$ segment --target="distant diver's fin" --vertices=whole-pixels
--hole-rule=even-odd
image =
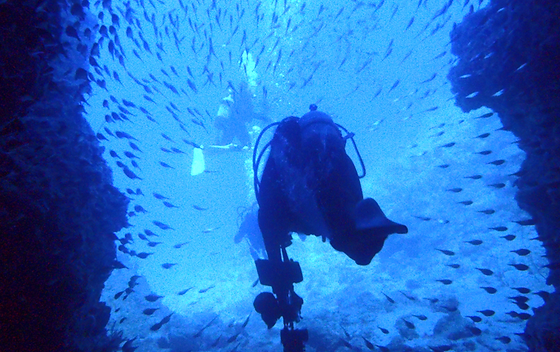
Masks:
[[[354,213],[354,217],[357,230],[375,229],[387,235],[395,233],[404,234],[408,232],[408,230],[406,226],[392,221],[387,218],[375,200],[371,198],[367,198],[362,200],[357,204]]]
[[[191,168],[191,176],[195,176],[200,174],[204,172],[205,170],[205,164],[203,152],[201,148],[194,148],[193,151],[193,160]]]

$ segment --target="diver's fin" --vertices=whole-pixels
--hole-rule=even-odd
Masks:
[[[205,171],[205,164],[203,152],[201,148],[194,148],[193,151],[193,160],[191,168],[191,176],[199,175]]]
[[[404,234],[408,232],[408,230],[406,226],[392,221],[387,218],[375,200],[371,198],[366,198],[357,203],[354,213],[354,217],[357,230],[374,229],[381,230],[386,235],[394,233]]]

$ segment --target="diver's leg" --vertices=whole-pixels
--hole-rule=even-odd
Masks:
[[[236,127],[236,137],[238,138],[240,146],[250,146],[251,142],[249,133],[245,124],[241,124],[237,126]]]

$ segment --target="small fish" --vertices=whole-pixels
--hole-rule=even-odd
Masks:
[[[173,147],[172,146],[171,151],[178,154],[184,154],[186,153],[181,150],[177,148]]]
[[[476,119],[482,119],[487,118],[493,116],[494,113],[493,112],[489,112],[489,113],[484,114],[477,117],[474,118]]]
[[[456,269],[460,268],[460,265],[458,264],[446,264],[446,266],[448,266],[452,268]]]
[[[135,205],[134,207],[134,211],[140,213],[147,213],[147,212],[143,207],[139,205]]]
[[[163,230],[169,230],[169,229],[173,230],[173,228],[168,225],[158,221],[152,221],[152,223],[158,227]]]
[[[189,79],[187,79],[187,83],[191,89],[194,93],[198,93],[198,90],[195,84]]]
[[[503,238],[507,240],[508,241],[513,241],[516,237],[517,236],[513,235],[509,234],[511,235],[502,236],[499,238]]]
[[[204,211],[210,209],[208,208],[201,207],[197,205],[193,205],[193,208],[200,211]]]
[[[483,274],[487,276],[490,276],[494,274],[494,272],[492,270],[483,268],[475,268],[478,270]]]
[[[243,323],[242,323],[241,327],[244,328],[246,327],[248,323],[252,313],[252,311],[247,317]]]
[[[177,206],[173,205],[173,204],[166,201],[163,202],[163,203],[166,207],[171,208],[180,208]]]
[[[477,323],[482,321],[482,318],[478,316],[466,316],[466,317],[471,319],[473,322]]]
[[[528,220],[524,220],[512,221],[522,226],[531,226],[536,224],[536,220],[534,219],[526,219]]]
[[[164,196],[157,193],[153,193],[153,196],[157,199],[162,200],[166,199],[167,201],[169,198]]]
[[[199,290],[199,293],[204,293],[211,289],[215,287],[215,285],[212,285],[204,289]]]
[[[156,294],[151,294],[144,297],[148,302],[154,302],[158,300],[159,299],[163,298],[165,296],[161,296]]]
[[[452,284],[453,281],[448,279],[440,279],[436,280],[436,281],[440,282],[445,285],[449,285]]]
[[[241,331],[231,336],[227,341],[227,343],[231,343],[235,341],[239,335],[240,335]]]
[[[127,267],[121,262],[117,260],[114,260],[113,263],[113,268],[118,269],[128,269],[128,267]]]
[[[493,287],[479,287],[483,289],[488,293],[491,294],[493,294],[497,293],[497,289]]]
[[[188,288],[178,292],[177,295],[183,295],[187,293],[187,292],[193,288],[195,287],[193,286],[192,286]]]
[[[476,327],[467,326],[469,327],[467,327],[471,332],[472,334],[476,336],[480,336],[482,334],[482,330]]]
[[[149,316],[153,314],[153,313],[159,309],[160,308],[146,308],[148,309],[144,309],[142,313]]]
[[[351,350],[354,350],[354,347],[346,340],[341,338],[340,340],[343,345],[347,348]]]
[[[143,152],[140,149],[135,143],[129,142],[130,147],[134,150],[135,150],[139,152]]]
[[[374,345],[368,340],[364,337],[362,335],[362,339],[363,339],[366,346],[369,350],[374,350]]]
[[[436,251],[437,250],[448,256],[453,256],[456,254],[452,251],[448,250],[437,249],[436,247]]]
[[[121,348],[122,352],[133,352],[139,347],[133,347],[132,344],[136,339],[136,338],[129,340],[125,342]]]
[[[218,315],[215,317],[207,324],[192,337],[196,337],[194,338],[201,336],[202,332],[206,329],[211,326],[211,325],[218,317]]]
[[[191,242],[182,242],[184,243],[179,243],[174,245],[173,248],[177,248],[178,249],[187,244]]]
[[[526,256],[531,253],[531,251],[527,249],[520,249],[516,250],[513,250],[509,251],[517,254],[520,256]]]
[[[410,20],[405,29],[406,32],[410,27],[411,27],[414,22],[415,18],[414,17],[414,15]]]
[[[491,215],[495,213],[495,210],[491,209],[488,209],[479,211],[478,212],[488,215]]]
[[[178,264],[176,263],[165,263],[163,264],[160,265],[165,269],[168,269]]]
[[[483,150],[485,151],[478,152],[475,154],[488,155],[492,153],[492,151],[490,150]]]
[[[462,191],[464,189],[460,188],[450,188],[452,189],[447,189],[447,191],[455,193],[458,193]]]
[[[509,266],[513,266],[515,268],[520,271],[526,271],[530,268],[526,265],[524,264],[508,264]]]
[[[408,299],[412,301],[416,301],[416,298],[405,293],[406,292],[400,291],[398,291],[402,294]]]
[[[389,330],[386,329],[378,326],[378,327],[381,331],[383,334],[389,334]]]
[[[121,138],[130,139],[138,141],[137,139],[133,137],[129,134],[125,132],[121,131],[115,131],[115,134],[117,138]]]
[[[389,90],[388,92],[390,92],[396,88],[400,83],[400,81],[401,80],[397,79]]]
[[[138,275],[133,275],[129,280],[128,285],[131,289],[139,284],[135,281],[142,277]]]
[[[158,237],[160,236],[156,234],[152,231],[148,229],[144,229],[144,233],[145,232],[147,236],[154,237]]]
[[[150,253],[143,252],[136,254],[136,258],[137,257],[141,259],[145,259],[150,255],[154,254],[155,253]]]
[[[382,293],[390,303],[394,304],[395,302],[393,299],[386,294],[382,292]]]
[[[500,160],[495,160],[491,162],[490,162],[486,164],[490,164],[498,166],[504,164],[506,161],[502,159],[498,159]]]
[[[477,246],[483,243],[483,241],[481,240],[477,240],[479,239],[475,240],[465,241],[465,243],[467,243]]]
[[[348,332],[344,327],[345,326],[340,325],[346,337],[346,338],[350,340],[352,338],[350,334]]]
[[[511,338],[507,336],[502,336],[494,339],[497,340],[505,344],[509,344],[511,342]]]
[[[408,321],[403,318],[404,319],[402,319],[407,327],[407,328],[411,329],[415,329],[415,325],[412,323]]]
[[[484,310],[480,311],[476,311],[482,314],[487,317],[493,316],[495,313],[495,311],[491,310]]]
[[[129,178],[135,180],[133,179],[137,179],[141,180],[143,179],[139,177],[132,171],[127,167],[125,166],[123,169],[124,174]]]
[[[169,322],[170,318],[173,313],[171,313],[171,314],[163,318],[162,321],[159,322],[153,325],[150,329],[152,331],[158,331],[165,323]]]

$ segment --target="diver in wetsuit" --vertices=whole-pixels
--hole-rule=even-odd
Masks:
[[[307,330],[295,329],[295,323],[300,320],[300,311],[303,301],[294,291],[293,284],[304,280],[298,263],[288,258],[286,249],[291,243],[291,232],[321,236],[324,241],[328,240],[333,248],[346,254],[359,265],[367,265],[380,250],[389,235],[395,233],[407,233],[407,227],[387,219],[375,200],[363,197],[359,176],[352,161],[345,152],[346,142],[350,139],[354,145],[352,134],[333,122],[332,118],[312,105],[309,112],[301,117],[289,117],[278,123],[273,137],[265,149],[270,145],[270,152],[260,180],[257,176],[259,163],[264,151],[257,152],[259,137],[253,158],[255,177],[255,191],[259,205],[258,219],[269,260],[256,260],[256,265],[261,284],[272,287],[273,293],[265,292],[258,295],[254,302],[255,308],[270,329],[281,316],[285,320],[281,336],[285,352],[304,352],[304,343],[307,339]],[[347,134],[342,136],[341,129]]]
[[[220,135],[215,143],[219,146],[228,146],[235,149],[241,149],[251,147],[251,140],[247,125],[254,119],[265,121],[270,121],[264,114],[256,112],[253,102],[253,96],[246,82],[241,82],[236,91],[232,86],[228,89],[229,95],[222,99],[214,124],[216,128],[220,131]]]
[[[258,223],[258,206],[256,202],[251,207],[247,208],[242,207],[238,208],[239,217],[238,218],[238,225],[239,229],[233,240],[236,244],[245,239],[248,243],[251,255],[254,260],[263,259],[267,258],[266,252],[261,232]],[[239,211],[240,208],[243,211]]]

